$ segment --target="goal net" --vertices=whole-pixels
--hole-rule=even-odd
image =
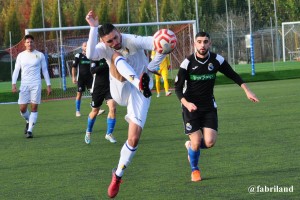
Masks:
[[[48,99],[70,98],[76,96],[77,87],[72,83],[71,72],[75,54],[81,51],[81,47],[83,42],[88,40],[89,30],[89,26],[79,26],[77,27],[45,28],[33,29],[26,29],[24,34],[32,34],[35,38],[35,45],[37,50],[41,51],[45,54],[48,64],[48,69],[53,90],[53,94],[49,97],[42,95],[43,100]],[[195,20],[188,21],[159,22],[128,24],[114,24],[122,33],[138,34],[136,35],[148,36],[153,35],[159,29],[166,28],[171,30],[176,34],[177,40],[177,47],[170,55],[172,69],[177,69],[184,58],[194,51],[193,44],[193,40],[196,33],[196,27]],[[18,44],[11,49],[10,49],[14,58],[18,55],[18,53],[24,50],[23,41]],[[150,58],[151,53],[146,51]],[[82,95],[89,96],[88,92]]]
[[[296,60],[300,61],[300,21],[296,21],[298,22],[283,22],[282,25],[282,43],[283,59],[284,63],[286,61]]]

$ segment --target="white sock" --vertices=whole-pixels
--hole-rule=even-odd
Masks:
[[[34,126],[36,123],[38,115],[38,112],[31,112],[30,116],[29,117],[29,122],[28,131],[31,132],[32,132],[32,130]]]
[[[139,78],[136,73],[133,69],[132,66],[127,63],[125,58],[123,56],[119,56],[115,59],[115,63],[114,63],[119,73],[127,80],[132,84],[139,90],[139,82],[140,82]]]
[[[20,111],[21,116],[25,119],[28,124],[29,118],[29,116],[30,114],[28,110],[27,109],[25,113],[23,113]]]
[[[122,177],[125,169],[127,168],[134,156],[136,152],[137,148],[138,147],[131,147],[128,143],[128,141],[126,141],[126,142],[123,146],[120,153],[120,158],[117,170],[116,171],[116,175],[120,177]]]

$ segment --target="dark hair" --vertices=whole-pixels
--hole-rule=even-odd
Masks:
[[[209,33],[205,32],[198,32],[195,37],[195,38],[200,37],[208,37],[210,40],[210,36]]]
[[[100,37],[102,37],[109,34],[110,33],[117,28],[112,24],[110,23],[106,23],[104,24],[99,28],[98,32]]]
[[[31,35],[28,34],[24,36],[24,40],[31,38],[29,39],[34,40],[34,37]]]

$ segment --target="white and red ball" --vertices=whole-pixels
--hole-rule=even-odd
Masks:
[[[173,31],[172,31],[168,29],[159,29],[154,35],[154,43],[155,51],[156,51],[163,54],[168,54],[172,52],[175,48],[177,43],[177,39],[176,36]]]

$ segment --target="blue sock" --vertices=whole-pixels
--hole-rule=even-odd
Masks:
[[[88,118],[88,122],[86,132],[90,132],[91,133],[95,122],[96,120],[96,116],[94,119],[90,119],[89,115]]]
[[[108,118],[107,119],[107,133],[105,134],[109,134],[113,133],[116,122],[116,119]]]
[[[197,170],[199,170],[198,165],[199,160],[200,156],[200,150],[196,151],[193,151],[190,147],[188,150],[188,154],[190,159],[190,163],[191,169],[192,171]]]
[[[76,111],[80,111],[81,100],[76,100]]]

